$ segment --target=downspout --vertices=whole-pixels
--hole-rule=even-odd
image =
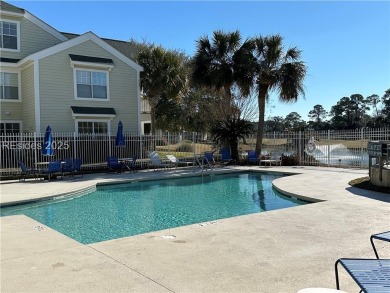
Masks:
[[[138,122],[137,129],[138,135],[142,134],[141,133],[141,104],[140,99],[141,101],[140,84],[140,71],[137,71],[137,112],[138,110],[137,117],[137,124]]]
[[[40,99],[40,88],[39,83],[40,85],[39,72],[39,60],[37,59],[35,60],[34,61],[34,86],[35,106],[35,132],[40,133],[41,133],[41,118]]]

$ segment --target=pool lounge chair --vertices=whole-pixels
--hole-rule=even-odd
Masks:
[[[202,165],[203,169],[207,170],[208,169],[213,169],[213,168],[215,164],[214,155],[215,149],[211,151],[208,151],[204,152],[204,155],[202,159]]]
[[[111,171],[117,171],[118,173],[122,173],[124,169],[125,166],[123,162],[119,162],[118,158],[117,157],[109,156],[107,158],[107,166],[110,172]]]
[[[151,166],[152,167],[154,168],[154,171],[159,168],[162,168],[167,169],[170,167],[174,166],[174,164],[170,163],[164,163],[159,156],[159,155],[156,151],[152,151],[148,156],[150,160],[149,165],[148,163],[148,168],[149,170]]]
[[[371,293],[386,293],[390,292],[390,259],[364,259],[344,258],[338,259],[335,264],[336,287],[338,291],[340,289],[338,269],[338,264],[342,265],[348,273],[354,280],[361,290],[360,292]]]
[[[269,166],[271,166],[273,164],[281,166],[282,160],[281,155],[271,154],[270,154],[269,158],[264,159],[260,159],[259,166],[261,166],[261,163],[264,163],[265,168],[266,167],[268,162]]]
[[[65,173],[66,173],[74,178],[75,178],[76,174],[80,172],[81,170],[82,159],[65,159],[62,165],[62,174],[64,177]],[[83,177],[83,174],[80,175]]]
[[[259,164],[260,160],[259,161],[259,157],[256,151],[254,150],[248,150],[248,164]]]
[[[167,159],[177,168],[180,164],[188,166],[193,163],[191,162],[186,162],[178,160],[174,155],[166,155]]]
[[[38,174],[47,177],[49,181],[53,178],[51,177],[55,178],[57,175],[61,175],[61,180],[63,177],[62,169],[61,165],[61,161],[50,161],[47,168],[41,170],[40,169]]]
[[[25,165],[24,161],[20,160],[18,163],[21,170],[20,176],[21,174],[21,180],[25,181],[26,177],[28,177],[30,175],[35,175],[35,178],[37,178],[38,170],[33,168],[29,168]]]
[[[379,255],[378,254],[374,243],[374,239],[384,241],[390,242],[390,231],[386,231],[388,232],[384,232],[376,234],[371,235],[370,240],[372,246],[375,254],[376,258],[379,259]]]
[[[220,152],[221,156],[221,163],[224,164],[228,164],[232,162],[233,161],[231,157],[231,152],[230,148],[221,148]]]

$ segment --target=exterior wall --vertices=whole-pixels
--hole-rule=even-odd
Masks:
[[[7,72],[18,73],[19,75],[19,100],[12,101],[4,100],[0,100],[0,113],[1,121],[4,122],[21,122],[23,118],[22,115],[22,101],[23,101],[21,92],[20,77],[20,72],[18,69],[12,68],[8,68],[4,66],[1,67],[1,72]]]
[[[110,107],[114,108],[116,112],[116,116],[111,123],[111,132],[115,132],[119,119],[124,123],[124,132],[132,132],[136,133],[138,130],[138,120],[137,71],[106,51],[91,40],[71,48],[41,59],[39,63],[40,74],[39,79],[40,89],[41,129],[42,133],[49,124],[54,132],[71,132],[75,131],[75,126],[70,106],[99,107]],[[75,100],[74,85],[74,72],[70,62],[69,54],[108,58],[114,60],[114,67],[109,73],[109,101],[95,101]]]
[[[34,83],[34,64],[22,70],[21,75],[22,90],[21,88],[22,96],[22,101],[23,99],[22,105],[23,127],[23,132],[35,132],[35,104]]]
[[[30,21],[24,18],[21,19],[19,18],[7,16],[2,16],[1,19],[6,21],[7,20],[20,21],[20,48],[19,52],[7,51],[1,50],[1,57],[8,58],[21,59],[29,55],[37,52],[62,42],[51,34],[47,32]]]

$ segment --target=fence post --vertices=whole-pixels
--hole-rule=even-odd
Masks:
[[[109,156],[112,156],[111,141],[111,132],[109,132],[107,133],[108,137],[109,149]]]
[[[303,153],[302,148],[301,144],[302,146],[302,134],[300,129],[299,132],[298,146],[299,162],[300,166],[302,163],[302,159]]]
[[[196,147],[195,142],[195,132],[193,132],[192,135],[193,152],[193,174],[195,171],[195,159],[196,161],[195,156],[196,152],[195,147]]]
[[[141,161],[141,166],[139,167],[143,168],[144,164],[143,159],[143,136],[142,134],[138,134],[140,146],[140,154],[139,154]]]
[[[34,152],[35,170],[37,167],[37,162],[38,164],[37,155],[37,143],[36,132],[34,132],[34,143],[35,149],[34,147]]]
[[[330,130],[328,130],[328,140],[327,151],[327,155],[328,167],[330,167]]]
[[[168,150],[168,154],[171,154],[171,149],[170,138],[170,134],[171,133],[167,132],[167,136]]]
[[[76,139],[76,132],[73,132],[73,144],[74,150],[73,155],[74,157],[72,158],[76,159],[77,157],[77,153],[76,146],[77,148]]]
[[[276,133],[274,130],[273,135],[273,151],[275,154],[276,145],[276,141],[275,143],[276,137]]]
[[[360,136],[361,142],[361,152],[360,167],[362,170],[363,166],[363,157],[364,159],[363,152],[363,147],[364,131],[364,126],[361,130],[361,138]]]

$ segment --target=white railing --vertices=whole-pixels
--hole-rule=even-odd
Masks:
[[[137,158],[138,167],[146,167],[148,152],[157,150],[163,158],[165,154],[173,154],[182,160],[192,161],[195,154],[199,154],[217,147],[211,140],[209,136],[199,133],[192,133],[153,135],[141,135],[128,133],[124,134],[126,143],[124,147],[115,147],[115,132],[103,135],[67,133],[53,133],[53,147],[55,151],[54,156],[47,157],[41,154],[44,134],[31,133],[21,134],[9,134],[0,136],[1,151],[0,162],[1,176],[19,173],[18,161],[23,160],[27,166],[37,166],[37,163],[68,158],[81,158],[83,163],[82,170],[102,169],[106,167],[106,156],[114,156],[126,158],[131,157]],[[265,133],[262,148],[262,155],[277,154],[296,158],[295,162],[302,165],[335,166],[368,168],[367,141],[379,140],[386,141],[390,140],[390,127],[381,129],[361,129],[346,131],[309,131],[295,132]],[[246,150],[254,149],[256,140],[253,136],[240,143],[239,149],[245,159]]]

